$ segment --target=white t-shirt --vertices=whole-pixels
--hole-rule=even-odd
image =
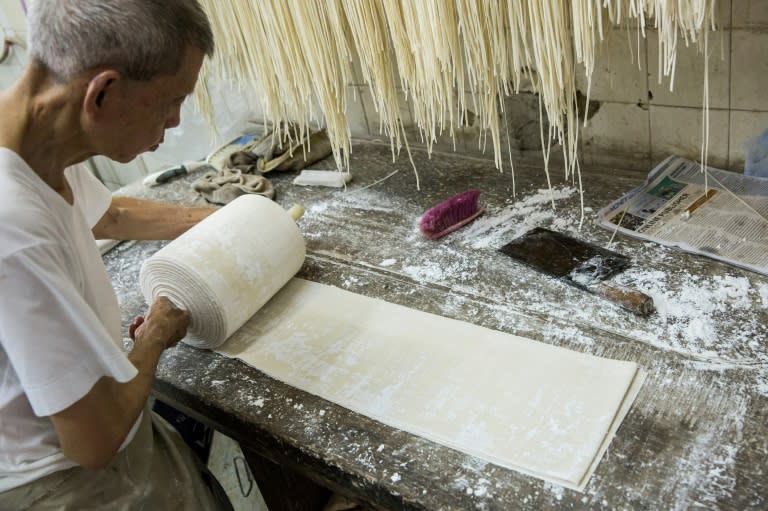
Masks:
[[[84,169],[71,168],[64,172],[75,198],[72,206],[50,187],[14,152],[0,147],[0,491],[5,491],[74,465],[61,451],[56,433],[48,416],[67,408],[85,395],[101,377],[108,376],[120,382],[130,381],[138,372],[122,351],[121,322],[117,299],[90,230],[110,206],[111,194],[96,178]],[[130,442],[136,425],[124,444]]]

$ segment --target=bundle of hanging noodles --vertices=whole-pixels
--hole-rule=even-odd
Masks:
[[[218,48],[215,59],[205,64],[203,76],[216,76],[240,85],[260,100],[266,122],[276,126],[289,119],[306,131],[311,124],[326,126],[338,167],[348,167],[350,131],[346,116],[348,84],[361,79],[368,85],[380,122],[380,131],[390,137],[394,157],[405,141],[397,94],[405,93],[412,103],[413,119],[429,149],[440,133],[452,133],[463,124],[466,110],[473,111],[484,136],[490,135],[497,168],[502,168],[502,97],[518,92],[525,81],[539,95],[542,114],[547,116],[549,132],[542,135],[546,163],[551,142],[562,144],[567,178],[578,178],[576,74],[583,71],[590,84],[598,46],[611,26],[620,26],[644,36],[646,24],[659,30],[659,70],[673,83],[677,46],[706,43],[707,31],[715,29],[716,0],[202,0],[213,22]],[[210,120],[212,116],[204,79],[198,93],[198,104]],[[360,76],[353,76],[353,61],[358,60]],[[471,104],[467,104],[463,91],[470,91]]]

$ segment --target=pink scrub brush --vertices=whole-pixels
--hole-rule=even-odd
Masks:
[[[484,211],[484,207],[478,207],[478,198],[481,192],[475,188],[461,193],[434,206],[425,212],[420,221],[420,229],[427,239],[434,240],[442,237],[456,230],[470,222],[477,217]]]

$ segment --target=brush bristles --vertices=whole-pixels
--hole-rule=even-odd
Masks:
[[[481,192],[475,188],[461,193],[434,206],[425,212],[420,221],[420,229],[426,238],[433,240],[444,236],[468,223],[481,214],[485,208],[478,208],[478,198]]]

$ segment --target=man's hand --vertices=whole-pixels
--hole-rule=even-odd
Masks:
[[[164,350],[176,345],[186,334],[189,323],[189,313],[178,308],[166,297],[160,296],[154,301],[145,317],[138,316],[129,327],[131,338],[138,342],[161,342]]]

